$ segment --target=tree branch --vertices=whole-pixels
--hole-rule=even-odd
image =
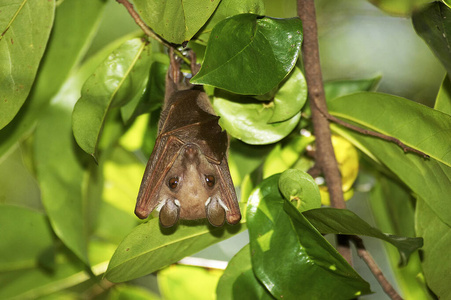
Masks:
[[[327,111],[320,64],[317,34],[316,13],[315,11],[314,0],[298,0],[298,16],[302,19],[304,31],[303,52],[303,57],[306,79],[308,87],[309,101],[315,104],[311,105],[312,119],[316,141],[316,147],[315,162],[319,167],[324,175],[327,184],[331,202],[331,206],[337,208],[346,208],[342,188],[342,182],[331,139],[331,133],[328,119],[322,114],[320,110]],[[351,264],[351,254],[348,242],[341,238],[337,240],[339,245],[337,248],[341,255]]]
[[[361,238],[357,236],[351,236],[351,239],[354,243],[356,247],[358,256],[363,259],[373,274],[380,284],[386,294],[392,299],[401,300],[402,298],[388,281],[370,254],[366,249]]]

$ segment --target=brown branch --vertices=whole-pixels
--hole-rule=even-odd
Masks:
[[[352,240],[356,247],[358,256],[365,262],[383,289],[386,294],[392,299],[400,300],[402,298],[388,281],[370,254],[366,249],[363,243],[362,239],[357,236],[350,236],[351,240]]]
[[[134,9],[133,5],[127,0],[116,0],[116,1],[124,6],[127,10],[136,23],[143,31],[146,35],[162,44],[168,48],[173,48],[175,53],[181,58],[188,64],[190,64],[191,63],[189,59],[184,56],[176,47],[162,38],[157,34],[143,21],[139,15]]]
[[[309,101],[316,105],[311,105],[313,126],[316,139],[316,151],[315,160],[324,175],[327,184],[331,202],[331,206],[337,208],[346,208],[342,188],[342,182],[331,139],[331,133],[328,119],[322,114],[320,110],[327,111],[327,109],[320,65],[315,6],[314,5],[314,0],[297,0],[298,16],[302,19],[304,31],[303,54],[303,58],[307,83],[308,87]],[[351,252],[348,242],[344,242],[340,237],[337,249],[342,256],[351,264]]]
[[[322,115],[330,121],[357,132],[362,134],[371,136],[397,144],[401,148],[402,148],[404,152],[411,152],[419,155],[425,158],[429,158],[430,156],[423,152],[406,145],[398,139],[394,137],[370,130],[359,127],[342,120],[332,115],[326,111],[324,111],[320,108],[317,109],[322,113]],[[314,102],[313,105],[317,105]]]

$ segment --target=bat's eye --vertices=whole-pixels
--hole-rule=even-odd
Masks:
[[[171,179],[170,177],[168,184],[171,189],[175,189],[178,185],[178,177],[172,177]]]
[[[215,184],[215,177],[212,175],[206,175],[205,178],[206,182],[208,187],[213,187]]]

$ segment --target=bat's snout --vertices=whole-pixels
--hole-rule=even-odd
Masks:
[[[184,154],[185,158],[189,160],[190,161],[198,160],[198,154],[199,152],[198,147],[192,144],[187,144],[184,149]]]

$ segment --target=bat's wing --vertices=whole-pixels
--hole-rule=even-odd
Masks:
[[[221,195],[221,199],[227,208],[226,211],[226,219],[229,224],[235,224],[239,222],[241,218],[240,210],[237,198],[231,176],[229,171],[227,159],[228,158],[224,157],[220,165],[215,166],[217,169],[221,177],[219,181],[220,185]]]
[[[213,111],[208,101],[206,94],[196,90],[191,90],[175,95],[179,100],[168,107],[167,111],[163,112],[161,118],[163,121],[160,125],[160,136],[173,136],[184,142],[198,145],[201,149],[203,153],[211,163],[220,164],[227,151],[228,145],[227,135],[218,124],[219,117],[213,114]]]
[[[164,183],[162,183],[167,173],[171,168],[178,155],[183,145],[182,141],[173,136],[163,136],[159,135],[156,141],[154,149],[148,162],[145,171],[140,188],[135,209],[135,214],[142,219],[146,219],[159,203],[158,198],[159,190]]]

